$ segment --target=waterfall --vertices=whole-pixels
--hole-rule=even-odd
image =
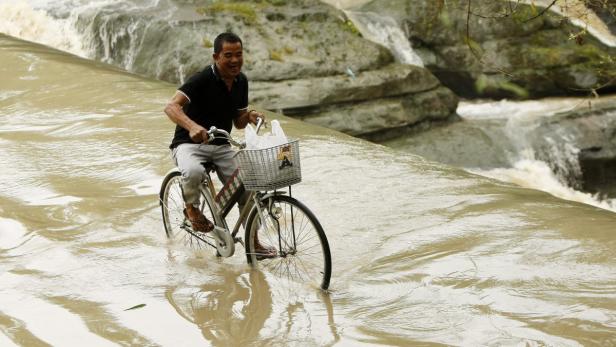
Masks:
[[[383,45],[389,49],[399,62],[423,67],[424,65],[421,58],[415,53],[408,39],[405,34],[394,19],[390,17],[381,15],[373,12],[366,12],[344,11],[346,15],[360,31],[364,38]]]
[[[554,126],[550,132],[541,132],[549,118],[574,109],[580,105],[581,100],[577,98],[554,98],[550,99],[526,101],[509,101],[505,100],[494,102],[470,103],[462,102],[458,108],[458,113],[469,122],[504,121],[503,131],[494,133],[494,146],[504,146],[505,142],[513,148],[506,154],[509,167],[491,168],[466,168],[471,172],[499,180],[513,183],[525,187],[543,191],[563,199],[576,201],[616,212],[616,199],[611,199],[580,191],[581,187],[582,171],[579,160],[580,149],[575,145],[576,141],[570,130]]]
[[[63,19],[53,18],[44,10],[38,10],[25,1],[6,1],[0,0],[0,33],[3,33],[26,40],[35,42],[68,52],[83,57],[88,57],[88,53],[84,46],[82,37],[75,28],[74,23],[76,16],[69,16]]]

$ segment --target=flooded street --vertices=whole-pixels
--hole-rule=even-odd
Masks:
[[[558,198],[538,190],[522,188],[276,115],[287,133],[300,139],[303,181],[292,192],[315,212],[324,227],[332,249],[333,269],[330,294],[298,285],[290,287],[268,273],[253,271],[247,266],[241,245],[232,258],[216,258],[213,251],[199,253],[166,241],[157,196],[162,178],[171,167],[167,147],[174,128],[161,111],[177,86],[128,74],[113,68],[0,34],[0,161],[0,346],[98,346],[131,345],[148,346],[247,345],[254,346],[495,345],[616,346],[616,263],[615,212]]]

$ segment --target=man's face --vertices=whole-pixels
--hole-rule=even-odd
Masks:
[[[226,78],[234,78],[240,74],[241,68],[243,64],[243,52],[241,43],[239,42],[232,43],[228,42],[223,42],[222,50],[218,53],[213,55],[215,61],[220,73]]]

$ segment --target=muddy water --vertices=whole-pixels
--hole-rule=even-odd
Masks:
[[[614,235],[616,213],[560,199],[539,191],[515,187],[275,115],[290,135],[301,138],[303,181],[293,192],[319,216],[331,242],[334,266],[330,293],[324,294],[315,289],[281,283],[273,275],[249,270],[241,253],[219,260],[211,252],[196,253],[180,245],[169,244],[164,235],[156,196],[162,177],[171,166],[166,149],[173,127],[160,111],[176,86],[141,78],[60,52],[0,35],[0,291],[0,346],[84,346],[145,345],[180,346],[277,345],[284,346],[441,345],[616,345],[616,239]]]

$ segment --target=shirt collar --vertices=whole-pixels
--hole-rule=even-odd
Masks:
[[[210,67],[213,73],[217,80],[221,81],[222,79],[219,74],[218,69],[215,64],[211,64]],[[234,78],[234,82],[238,82],[239,80],[240,75],[239,75]]]

